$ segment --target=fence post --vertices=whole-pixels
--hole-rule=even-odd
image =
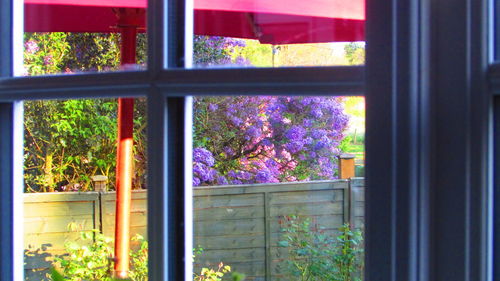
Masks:
[[[346,187],[343,191],[343,223],[346,224],[351,224],[352,220],[351,196],[351,180],[349,179]]]
[[[339,161],[338,162],[338,171],[339,179],[348,179],[354,177],[355,177],[355,159],[354,161],[355,155],[353,154],[342,154],[338,156]]]
[[[96,175],[91,177],[92,180],[94,185],[94,191],[98,192],[102,192],[107,191],[107,188],[106,188],[108,177],[103,175]]]

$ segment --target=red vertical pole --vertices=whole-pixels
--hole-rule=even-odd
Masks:
[[[134,98],[118,98],[118,137],[117,160],[116,187],[116,210],[115,233],[115,277],[124,278],[128,277],[129,265],[130,229],[131,194],[133,171],[133,126]],[[136,60],[136,42],[137,28],[133,26],[120,27],[121,33],[121,64],[135,64]]]

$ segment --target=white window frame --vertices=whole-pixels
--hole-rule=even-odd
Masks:
[[[149,211],[155,216],[147,216],[150,248],[149,268],[150,280],[189,280],[184,271],[186,256],[185,235],[185,216],[189,217],[184,179],[175,175],[182,175],[190,165],[183,151],[189,148],[185,131],[190,122],[186,100],[191,95],[265,94],[282,95],[365,95],[367,107],[366,166],[367,189],[366,226],[366,280],[395,281],[419,280],[492,281],[491,250],[491,132],[492,92],[488,90],[488,0],[387,0],[367,1],[367,67],[325,67],[272,69],[190,70],[183,69],[184,38],[189,36],[190,24],[183,24],[190,16],[183,0],[149,0],[148,19],[148,70],[143,72],[109,73],[46,77],[13,78],[13,45],[18,38],[12,30],[23,20],[13,16],[13,3],[19,4],[19,0],[0,0],[0,157],[0,212],[0,280],[19,280],[21,246],[14,238],[19,236],[20,207],[19,201],[22,148],[22,119],[21,100],[47,98],[85,98],[126,96],[146,96],[148,100],[148,152]],[[499,72],[492,66],[489,77]],[[163,70],[164,63],[170,68]]]

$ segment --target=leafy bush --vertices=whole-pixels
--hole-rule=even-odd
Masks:
[[[81,238],[84,242],[82,245],[74,241],[67,242],[65,246],[68,254],[55,258],[55,260],[59,265],[62,275],[65,276],[65,280],[77,281],[86,280],[96,280],[111,281],[110,277],[113,267],[113,249],[111,245],[112,239],[101,234],[96,230],[88,232],[81,232]],[[93,242],[85,243],[85,241],[91,240]]]
[[[201,270],[199,274],[195,272],[193,276],[193,281],[221,281],[224,276],[231,271],[231,267],[229,265],[225,265],[221,261],[216,269],[204,267]],[[193,263],[195,262],[196,258],[200,256],[203,252],[203,248],[199,246],[193,250]],[[238,280],[242,280],[246,277],[244,275],[233,271],[232,276],[232,280],[236,281]]]
[[[328,234],[323,227],[313,224],[310,218],[303,218],[293,215],[284,217],[282,224],[282,240],[278,242],[279,246],[287,249],[289,256],[283,263],[285,269],[288,275],[295,280],[306,281],[304,280],[317,281],[357,281],[361,280],[363,272],[363,260],[362,233],[358,230],[351,230],[348,224],[343,225],[340,229],[338,235]]]
[[[115,100],[105,99],[97,99],[93,100],[83,100],[29,101],[25,103],[25,159],[24,163],[26,192],[85,191],[91,190],[91,176],[98,174],[108,176],[111,188],[115,180],[116,160],[116,140],[117,104]],[[134,126],[134,170],[134,174],[133,188],[145,188],[146,163],[146,99],[136,99]]]
[[[111,277],[113,266],[113,256],[114,252],[111,244],[113,239],[105,236],[97,230],[91,230],[93,231],[81,232],[81,238],[83,243],[78,243],[74,241],[66,243],[66,248],[67,254],[55,258],[55,262],[61,272],[53,269],[49,278],[54,281],[66,280],[73,281],[111,281],[120,280]],[[148,243],[142,236],[138,234],[131,239],[139,243],[139,249],[130,252],[130,262],[129,279],[125,280],[136,281],[148,281]],[[231,267],[220,262],[217,268],[214,269],[205,267],[201,269],[200,274],[196,273],[192,276],[194,281],[221,281],[224,276],[231,271]],[[244,281],[245,275],[237,272],[233,272],[230,278],[234,281]],[[195,254],[193,259],[202,253],[203,249],[199,247],[194,250]]]
[[[221,262],[220,262],[217,269],[206,268],[202,268],[200,274],[195,273],[194,276],[194,281],[221,281],[223,276],[227,273],[231,271],[231,267],[229,265],[225,265]]]
[[[131,239],[138,242],[139,242],[139,248],[135,251],[130,251],[130,265],[131,269],[129,273],[131,280],[138,281],[148,281],[148,243],[143,236],[137,234]]]
[[[96,174],[108,175],[110,186],[114,185],[116,154],[116,100],[75,100],[59,101],[25,101],[25,180],[27,192],[79,191],[90,190],[90,177]],[[120,69],[119,54],[120,33],[74,33],[52,32],[50,33],[24,33],[24,61],[25,75],[31,76],[61,73],[72,73],[88,71],[105,71]],[[133,184],[134,188],[145,188],[146,168],[145,154],[146,150],[145,135],[146,120],[145,99],[136,99],[136,109],[134,123],[134,137],[135,175]],[[139,34],[137,40],[137,64],[144,64],[146,59],[146,34]]]
[[[60,275],[65,276],[63,280],[78,281],[112,281],[117,279],[111,278],[111,274],[113,270],[113,259],[114,251],[112,245],[113,239],[105,236],[96,230],[81,232],[82,243],[71,241],[65,244],[67,254],[54,258],[61,271]],[[141,244],[138,250],[130,252],[130,269],[129,276],[132,281],[147,281],[147,263],[148,245],[142,236],[136,235],[133,239]],[[51,280],[58,280],[53,278]],[[52,274],[53,276],[58,274]]]
[[[286,182],[301,180],[324,180],[336,178],[337,156],[340,152],[338,148],[343,138],[348,122],[348,116],[344,114],[341,99],[334,97],[311,97],[238,96],[234,97],[196,97],[194,104],[194,143],[195,149],[193,155],[193,185],[211,185]]]

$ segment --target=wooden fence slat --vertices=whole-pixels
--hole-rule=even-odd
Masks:
[[[209,187],[204,186],[194,188],[194,195],[195,197],[207,195],[209,196],[220,195],[243,194],[262,193],[273,191],[274,192],[288,192],[296,190],[308,191],[315,190],[345,189],[350,181],[348,180],[324,180],[326,181],[302,182],[280,183],[256,184],[246,185],[211,186]]]
[[[315,204],[304,204],[300,203],[290,204],[283,205],[285,204],[277,205],[273,204],[271,207],[271,217],[290,215],[314,216],[323,215],[335,214],[336,215],[343,215],[344,211],[342,202],[333,202],[335,203],[327,202],[323,202]]]
[[[205,233],[204,237],[205,236],[213,236],[224,235],[229,233],[234,234],[254,234],[258,233],[263,235],[265,230],[264,223],[264,219],[245,219],[247,220],[239,221],[228,220],[208,222],[203,221],[194,223],[194,233],[197,234],[201,233]]]
[[[98,192],[59,192],[55,193],[24,193],[24,202],[27,203],[36,202],[34,203],[45,202],[55,202],[86,201],[94,201],[98,200]]]
[[[272,265],[271,256],[270,250],[272,242],[271,237],[271,211],[273,202],[273,198],[274,194],[267,192],[263,194],[265,203],[264,205],[265,217],[265,235],[264,239],[266,248],[265,249],[265,276],[267,280],[270,280],[271,276]]]
[[[227,249],[250,248],[265,247],[265,241],[262,239],[260,234],[250,234],[246,235],[236,235],[214,236],[194,236],[195,243],[195,247],[202,246],[202,248],[207,250],[214,249],[220,250],[221,249]]]
[[[24,229],[25,233],[40,233],[63,232],[69,231],[68,226],[72,223],[76,224],[81,230],[90,230],[94,228],[94,217],[91,215],[83,215],[81,216],[71,216],[49,217],[35,217],[25,218]]]
[[[314,224],[321,225],[326,233],[335,234],[345,220],[346,215],[355,227],[364,227],[364,178],[353,178],[350,180],[286,183],[259,185],[207,187],[194,187],[194,245],[204,248],[204,254],[196,259],[195,269],[200,270],[202,266],[217,268],[220,262],[230,265],[233,271],[245,273],[249,281],[289,280],[285,275],[282,261],[288,257],[287,249],[279,247],[278,243],[282,238],[280,222],[284,215],[297,215],[311,218]],[[53,260],[54,255],[64,254],[64,242],[79,240],[80,233],[69,231],[68,223],[73,222],[80,226],[82,230],[100,229],[103,234],[110,237],[114,236],[115,212],[115,192],[92,193],[81,193],[25,194],[25,235],[26,261],[25,272],[28,280],[39,280]],[[147,238],[147,191],[133,191],[132,202],[131,234],[139,233]],[[350,203],[344,192],[348,192],[351,185]],[[352,210],[344,208],[351,205]],[[132,247],[138,247],[136,242]]]
[[[201,210],[213,208],[241,207],[246,206],[261,206],[264,204],[261,194],[236,194],[234,195],[222,195],[206,196],[194,197],[193,205],[196,210]]]
[[[307,203],[312,204],[316,204],[320,202],[342,202],[343,198],[343,190],[319,190],[317,191],[300,191],[284,192],[276,193],[275,197],[273,201],[273,205],[284,204],[296,204],[298,203],[303,204]]]
[[[24,245],[25,249],[32,249],[45,248],[50,251],[57,250],[65,250],[65,243],[68,241],[78,241],[82,235],[78,232],[54,232],[52,233],[40,233],[24,234]]]
[[[74,216],[85,215],[93,215],[94,211],[92,207],[94,202],[95,201],[85,201],[71,202],[69,205],[67,202],[57,201],[52,201],[50,202],[30,202],[24,204],[24,210],[25,218],[40,217],[42,214],[44,217],[59,216],[63,216],[69,214]]]
[[[246,248],[244,249],[233,249],[229,250],[225,249],[219,250],[204,250],[201,256],[196,259],[198,263],[211,262],[222,262],[226,263],[245,262],[260,261],[264,260],[265,254],[265,248]]]
[[[311,220],[311,226],[317,225],[322,227],[326,229],[337,229],[342,226],[343,222],[343,214],[339,214],[341,215],[330,215],[314,216],[310,216]],[[274,218],[272,219],[271,220],[271,233],[280,233],[281,231],[282,227],[279,223],[280,219],[276,219]]]
[[[254,206],[245,206],[243,207],[233,207],[202,209],[194,209],[194,221],[203,221],[224,220],[229,219],[238,220],[254,218],[264,218],[264,212],[263,208],[257,208]]]

